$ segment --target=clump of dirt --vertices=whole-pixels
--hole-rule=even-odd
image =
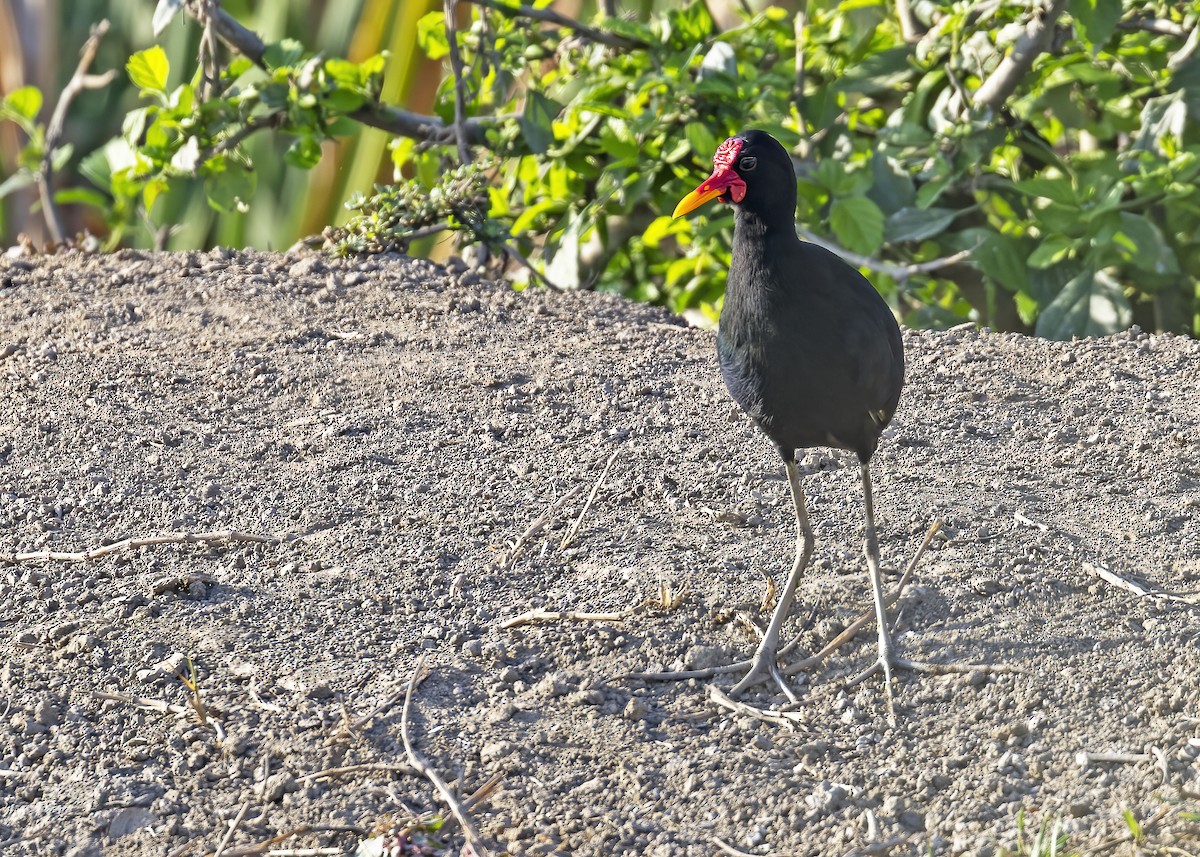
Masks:
[[[1020,673],[898,674],[898,725],[889,727],[878,679],[848,690],[844,683],[874,658],[872,626],[796,682],[803,704],[785,727],[715,706],[700,679],[665,684],[615,678],[631,671],[702,667],[737,660],[754,649],[765,576],[790,568],[794,534],[783,468],[768,443],[735,409],[719,381],[711,332],[689,328],[666,312],[602,295],[517,291],[467,272],[398,257],[355,261],[215,250],[211,253],[7,258],[0,262],[0,845],[11,855],[198,855],[261,846],[354,850],[376,825],[445,810],[427,779],[406,771],[401,696],[421,658],[431,670],[410,703],[413,744],[465,796],[502,773],[503,783],[470,813],[494,853],[710,855],[725,847],[753,854],[993,854],[1029,846],[1042,823],[1058,826],[1072,849],[1135,853],[1126,812],[1141,825],[1144,845],[1200,853],[1200,659],[1200,342],[1136,332],[1061,344],[982,331],[905,332],[909,384],[873,463],[884,565],[902,568],[935,517],[946,523],[893,613],[901,653],[916,660],[1013,665]],[[793,619],[801,657],[819,649],[871,605],[861,550],[861,494],[853,459],[813,449],[801,467],[819,544]],[[536,609],[621,615],[503,627],[508,618]],[[766,687],[743,700],[767,708],[783,702]]]

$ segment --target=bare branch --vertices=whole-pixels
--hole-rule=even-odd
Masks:
[[[1184,44],[1177,53],[1171,56],[1167,64],[1168,69],[1172,71],[1176,71],[1193,56],[1200,45],[1200,23],[1196,23],[1192,28]]]
[[[927,262],[904,265],[897,265],[872,259],[849,251],[801,227],[797,227],[797,232],[804,240],[822,247],[836,254],[852,265],[887,275],[898,281],[903,281],[913,276],[930,273],[939,269],[953,265],[965,260],[971,256],[973,249],[961,251],[950,256],[932,260]]]
[[[924,32],[912,11],[909,0],[896,0],[896,11],[903,40],[907,43],[911,44],[916,42],[920,39]]]
[[[621,50],[628,50],[649,47],[645,42],[594,28],[549,9],[532,7],[525,5],[509,5],[498,0],[467,0],[473,3],[490,9],[510,18],[526,18],[552,24],[572,30],[582,37]]]
[[[1117,28],[1123,30],[1142,30],[1155,34],[1183,38],[1188,35],[1188,31],[1178,24],[1168,20],[1153,18],[1139,18],[1130,20],[1118,22]]]
[[[465,104],[466,96],[463,75],[463,63],[457,39],[457,24],[456,20],[458,0],[444,0],[444,23],[448,44],[449,57],[454,81],[454,130],[457,146],[459,161],[463,165],[471,162],[471,156],[464,127],[465,119]]]
[[[101,41],[109,28],[109,22],[105,19],[94,25],[81,51],[81,57],[74,73],[64,88],[46,130],[42,160],[38,172],[38,183],[44,214],[52,240],[56,243],[62,243],[64,239],[64,229],[60,214],[53,198],[52,183],[54,168],[53,160],[61,141],[66,115],[70,104],[81,90],[102,88],[110,83],[116,72],[112,70],[100,75],[88,75],[88,70],[94,60]]]
[[[1036,22],[1031,22],[1026,31],[1015,43],[1012,50],[974,93],[973,102],[976,107],[998,109],[1016,89],[1025,75],[1030,71],[1036,58],[1049,48],[1055,24],[1066,8],[1068,0],[1051,0],[1050,5]]]
[[[350,114],[351,118],[364,124],[401,136],[437,143],[446,143],[453,140],[455,131],[438,117],[422,115],[390,106],[375,103],[366,105]],[[245,56],[261,68],[266,68],[263,57],[266,47],[258,35],[243,26],[221,8],[215,8],[211,21],[217,35],[231,48]],[[485,133],[489,123],[497,120],[468,119],[461,125],[469,143],[479,145],[486,141]],[[188,14],[202,23],[203,19],[193,3],[187,6]]]

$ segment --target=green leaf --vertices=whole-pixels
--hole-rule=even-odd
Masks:
[[[1039,269],[1047,268],[1061,261],[1069,255],[1076,247],[1076,240],[1063,235],[1050,235],[1044,239],[1030,255],[1027,260],[1027,265],[1032,268]]]
[[[719,142],[705,123],[693,122],[685,126],[684,133],[695,157],[703,162],[708,163],[715,152]]]
[[[0,109],[0,116],[7,114],[10,110],[13,115],[8,118],[15,118],[19,117],[30,122],[34,121],[43,104],[43,97],[41,91],[35,86],[25,86],[11,92],[3,99],[3,105]]]
[[[206,164],[205,191],[209,204],[215,209],[223,213],[244,212],[248,210],[248,203],[253,194],[255,181],[254,174],[237,163],[228,159],[214,159]]]
[[[1068,7],[1069,14],[1073,17],[1083,39],[1091,44],[1094,53],[1111,37],[1122,14],[1122,0],[1070,0]]]
[[[840,243],[849,250],[864,255],[872,255],[880,248],[884,235],[884,214],[875,203],[865,197],[847,197],[834,200],[830,210],[830,226]]]
[[[1025,195],[1040,198],[1044,198],[1066,205],[1078,205],[1078,198],[1070,179],[1066,177],[1058,178],[1036,178],[1013,182],[1012,187]]]
[[[906,207],[889,216],[885,224],[885,237],[890,244],[906,241],[921,241],[939,235],[949,227],[959,213],[952,209],[933,207],[925,209]]]
[[[1122,211],[1119,218],[1119,227],[1112,239],[1112,245],[1117,247],[1123,258],[1139,269],[1156,274],[1176,274],[1181,271],[1174,251],[1167,243],[1158,227],[1144,216]]]
[[[278,69],[295,64],[305,56],[304,44],[294,39],[286,38],[266,46],[263,55],[263,62],[270,69]]]
[[[449,55],[449,43],[446,35],[444,13],[440,11],[434,11],[426,14],[419,19],[417,27],[417,36],[418,44],[430,59],[437,60]]]
[[[56,192],[54,196],[56,202],[60,204],[81,204],[90,206],[105,211],[110,205],[108,197],[98,191],[90,188],[77,187],[64,189]]]
[[[1104,271],[1085,270],[1067,283],[1062,290],[1040,313],[1035,330],[1037,335],[1052,339],[1065,340],[1074,337],[1099,336],[1108,335],[1128,327],[1132,320],[1132,310],[1120,284]]]
[[[907,88],[904,84],[905,79],[915,74],[916,70],[907,62],[912,50],[909,46],[901,46],[871,53],[863,61],[849,65],[832,86],[837,91],[873,94],[880,92],[893,93]]]
[[[527,94],[524,111],[518,123],[531,153],[542,154],[548,150],[554,141],[552,122],[562,110],[561,105],[539,92],[535,91]]]
[[[1030,286],[1026,262],[1029,252],[1026,243],[1010,236],[992,232],[975,251],[973,258],[984,274],[1011,292],[1027,292]]]
[[[25,170],[19,170],[11,175],[0,184],[0,200],[17,191],[35,184],[35,178],[32,172]]]
[[[915,187],[912,177],[894,158],[890,158],[882,152],[876,150],[871,159],[871,168],[873,183],[867,194],[884,212],[891,214],[914,204],[916,197]]]
[[[1182,139],[1187,117],[1187,106],[1183,89],[1166,95],[1148,98],[1141,112],[1142,127],[1136,132],[1131,146],[1134,150],[1162,152],[1164,137],[1170,136],[1178,140]]]
[[[152,29],[155,39],[159,36],[177,14],[185,6],[185,0],[159,0],[154,12],[152,20]]]
[[[285,161],[291,165],[303,169],[310,169],[320,162],[322,153],[320,144],[311,134],[299,137],[293,141],[284,154]]]
[[[126,65],[126,70],[133,84],[143,91],[165,96],[169,69],[169,62],[165,52],[161,46],[156,45],[132,55]]]
[[[825,188],[834,196],[851,197],[865,192],[873,185],[873,177],[871,173],[865,170],[850,171],[841,163],[832,159],[826,159],[821,161],[810,177],[815,182]]]

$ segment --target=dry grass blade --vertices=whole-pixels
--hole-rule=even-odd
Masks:
[[[864,626],[875,621],[874,610],[865,612],[817,653],[809,657],[784,668],[783,672],[788,675],[815,667],[836,650],[853,638]],[[928,529],[920,546],[906,567],[896,588],[884,598],[885,610],[896,603],[909,583],[921,558],[944,523],[941,519],[936,519]],[[780,651],[780,657],[785,656],[795,650],[799,642],[799,637],[788,642]]]

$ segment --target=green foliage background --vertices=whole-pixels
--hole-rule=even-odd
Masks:
[[[753,126],[773,133],[797,155],[799,219],[807,237],[832,243],[866,271],[910,326],[947,326],[969,319],[1053,338],[1110,333],[1136,321],[1144,326],[1195,334],[1200,329],[1200,59],[1196,58],[1200,3],[1054,0],[1045,8],[1006,2],[913,3],[914,28],[902,25],[903,11],[888,2],[809,2],[802,9],[770,7],[720,29],[704,4],[587,22],[622,40],[616,48],[583,30],[534,21],[498,1],[460,7],[453,44],[440,11],[412,17],[387,41],[420,43],[441,77],[431,106],[443,131],[453,123],[456,101],[466,117],[485,123],[470,135],[465,165],[453,134],[403,136],[390,150],[399,185],[372,195],[363,187],[342,187],[359,213],[347,229],[333,237],[342,251],[404,246],[416,235],[447,227],[495,249],[493,259],[527,258],[555,285],[613,290],[680,310],[698,309],[714,317],[723,287],[732,219],[719,205],[688,221],[668,217],[676,201],[708,174],[712,153],[724,137]],[[96,188],[75,193],[74,202],[92,202],[125,244],[149,241],[150,225],[191,217],[199,186],[212,209],[208,229],[175,236],[175,242],[290,245],[304,172],[358,133],[355,121],[379,99],[392,72],[384,55],[352,64],[303,41],[275,43],[266,56],[265,71],[235,58],[224,71],[221,97],[198,100],[192,84],[167,71],[168,54],[148,51],[129,64],[130,77],[150,103],[125,117],[124,139],[138,162],[128,172],[86,155],[77,162]],[[984,96],[1045,19],[1043,48],[998,99]],[[234,136],[258,122],[270,133],[245,135],[251,145],[276,147],[274,158],[247,149]],[[457,90],[447,62],[453,49],[463,58],[463,82]],[[245,224],[266,221],[275,231],[264,240]],[[6,101],[9,117],[28,108],[19,95]],[[227,241],[225,224],[244,224],[236,239]],[[191,72],[186,54],[168,64]]]

